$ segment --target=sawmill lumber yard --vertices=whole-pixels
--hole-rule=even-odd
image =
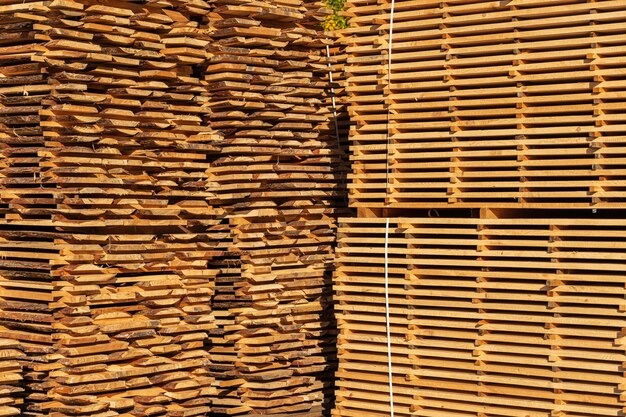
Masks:
[[[626,42],[626,0],[347,0],[339,12],[341,1],[285,0],[2,0],[0,10],[0,417],[148,416],[365,417],[626,417]]]

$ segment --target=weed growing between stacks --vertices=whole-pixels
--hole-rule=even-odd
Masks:
[[[322,24],[323,29],[329,31],[343,29],[349,26],[346,17],[340,15],[340,13],[344,8],[345,0],[325,0],[325,1],[329,8],[333,10],[333,14],[327,17],[327,18]]]

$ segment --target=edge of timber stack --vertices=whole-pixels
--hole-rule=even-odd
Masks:
[[[0,416],[6,417],[11,416],[20,416],[20,408],[23,403],[23,398],[22,394],[24,390],[22,386],[23,374],[20,362],[24,360],[25,356],[17,340],[0,339]]]
[[[345,29],[347,88],[351,120],[349,192],[350,207],[358,209],[358,218],[340,218],[334,282],[336,316],[339,330],[335,417],[595,417],[620,416],[626,413],[624,358],[626,281],[625,196],[626,177],[623,112],[626,107],[625,44],[626,3],[614,0],[413,1],[353,0],[346,3],[351,28]]]
[[[211,204],[224,209],[231,225],[232,253],[238,254],[237,275],[218,275],[218,291],[231,292],[238,301],[219,305],[229,310],[216,313],[228,324],[216,334],[214,351],[228,354],[229,365],[221,365],[232,377],[219,376],[220,393],[214,402],[222,413],[279,416],[322,416],[331,408],[333,373],[336,366],[331,284],[336,227],[335,219],[345,194],[341,188],[345,183],[345,152],[336,135],[344,130],[345,120],[333,117],[329,72],[337,69],[327,56],[327,45],[333,46],[331,37],[317,29],[328,11],[315,1],[290,1],[280,2],[248,1],[234,2],[217,0],[207,22],[213,41],[209,47],[204,78],[209,96],[207,122],[222,137],[216,145],[220,148],[219,157],[213,161],[210,171],[211,190],[216,195]]]

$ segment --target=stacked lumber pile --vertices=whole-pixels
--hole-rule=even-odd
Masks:
[[[446,2],[397,0],[392,18],[390,1],[354,0],[347,4],[352,27],[346,30],[348,85],[352,122],[350,141],[352,172],[349,178],[350,202],[360,216],[340,220],[335,281],[339,366],[334,417],[388,416],[457,417],[583,417],[620,416],[626,408],[624,363],[626,326],[625,221],[621,209],[626,208],[624,165],[624,79],[626,5],[619,1],[548,0],[497,2],[456,1]],[[389,35],[393,18],[392,50]]]
[[[624,253],[626,246],[626,220],[591,217],[566,218],[498,217],[496,212],[482,218],[394,218],[390,220],[389,248],[389,281],[395,414],[410,416],[458,415],[547,416],[616,416],[624,410],[622,365],[626,355],[624,326],[626,289]],[[359,416],[367,409],[373,415],[389,415],[384,278],[385,219],[362,219],[346,220],[340,232],[338,254],[340,258],[336,280],[338,321],[342,330],[338,343],[341,361],[338,373],[337,416]]]
[[[20,407],[23,402],[22,394],[24,390],[21,383],[23,376],[20,361],[24,360],[25,356],[17,340],[0,339],[0,417],[16,416],[20,415]]]
[[[139,415],[191,416],[208,414],[215,390],[213,377],[209,373],[210,354],[203,345],[216,325],[211,306],[218,269],[207,268],[208,261],[223,254],[222,210],[212,208],[207,200],[213,195],[206,190],[206,172],[218,138],[204,122],[206,89],[194,71],[205,59],[207,39],[192,15],[200,12],[201,2],[179,6],[184,14],[165,4],[118,2],[105,6],[95,1],[61,1],[2,5],[7,28],[0,53],[2,124],[0,172],[2,202],[0,240],[4,256],[0,263],[0,337],[17,340],[28,356],[25,375],[26,403],[19,415],[87,415],[92,416]]]
[[[203,122],[205,91],[192,66],[203,63],[206,43],[197,23],[181,13],[155,5],[127,2],[103,5],[86,1],[51,4],[50,27],[42,31],[49,38],[43,58],[48,66],[49,82],[56,87],[42,115],[49,157],[46,181],[55,184],[58,202],[54,217],[56,228],[65,234],[58,240],[64,257],[52,273],[56,280],[55,297],[55,368],[50,374],[49,401],[41,408],[60,415],[157,415],[180,416],[206,415],[215,389],[207,367],[210,354],[203,348],[208,332],[216,327],[210,307],[217,271],[206,267],[209,260],[222,253],[217,249],[220,239],[220,211],[209,206],[205,172],[217,137]]]
[[[446,2],[397,0],[394,15],[392,65],[388,68],[390,4],[367,0],[354,0],[348,4],[351,20],[348,70],[354,128],[351,137],[353,165],[351,196],[356,207],[384,207],[403,208],[489,205],[539,207],[621,207],[625,203],[623,171],[624,135],[622,90],[624,81],[623,25],[626,19],[626,7],[618,0],[585,1],[565,0],[490,2]],[[385,185],[387,160],[389,164],[389,188]]]
[[[204,76],[209,94],[210,126],[224,137],[218,143],[221,152],[210,168],[211,189],[217,196],[210,202],[224,209],[230,219],[234,251],[239,254],[238,270],[228,285],[219,282],[219,298],[232,293],[237,301],[219,318],[233,320],[225,327],[220,347],[216,343],[212,352],[224,352],[223,361],[233,365],[232,379],[221,382],[223,411],[230,414],[319,416],[329,404],[332,377],[334,336],[330,330],[332,321],[330,274],[333,258],[336,207],[342,196],[338,189],[342,156],[333,125],[326,46],[332,42],[316,29],[326,11],[315,1],[272,2],[256,1],[233,2],[217,0],[208,22],[214,42],[209,46],[209,56]]]
[[[337,209],[345,195],[339,188],[345,175],[345,155],[337,137],[346,127],[345,117],[334,115],[329,71],[342,68],[326,56],[333,39],[317,29],[328,11],[316,1],[226,1],[100,2],[92,0],[56,0],[49,2],[8,2],[0,7],[0,17],[5,29],[0,37],[0,231],[0,337],[18,341],[23,352],[25,402],[19,413],[25,416],[195,416],[209,413],[319,416],[330,404],[335,339],[330,285]],[[333,46],[332,56],[342,54]]]
[[[46,373],[47,355],[52,353],[52,310],[49,306],[53,300],[52,264],[60,260],[60,252],[54,241],[62,235],[55,230],[52,218],[57,201],[52,185],[44,181],[45,163],[48,159],[39,113],[46,98],[52,90],[45,73],[45,66],[41,61],[45,41],[40,38],[39,23],[49,11],[47,2],[35,1],[3,2],[0,8],[0,20],[3,29],[0,38],[0,252],[0,338],[10,341],[2,344],[1,360],[9,359],[5,369],[7,379],[2,382],[3,404],[9,407],[4,415],[30,415],[15,409],[21,402],[13,401],[14,388],[18,382],[28,401],[44,401],[46,388],[41,385]],[[12,361],[22,361],[24,372],[22,381],[14,375],[20,370]],[[24,356],[15,355],[17,348],[24,352]]]

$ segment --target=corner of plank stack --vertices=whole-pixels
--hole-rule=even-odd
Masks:
[[[23,404],[23,369],[21,363],[25,359],[25,355],[18,341],[9,339],[2,338],[0,341],[0,416],[5,417],[16,416],[20,416],[20,409]]]
[[[360,215],[340,219],[335,277],[336,311],[339,334],[335,417],[594,417],[623,415],[626,410],[624,362],[626,358],[626,242],[624,154],[625,48],[626,4],[618,1],[537,0],[479,1],[352,0],[347,2],[347,86],[350,117],[350,204]]]

